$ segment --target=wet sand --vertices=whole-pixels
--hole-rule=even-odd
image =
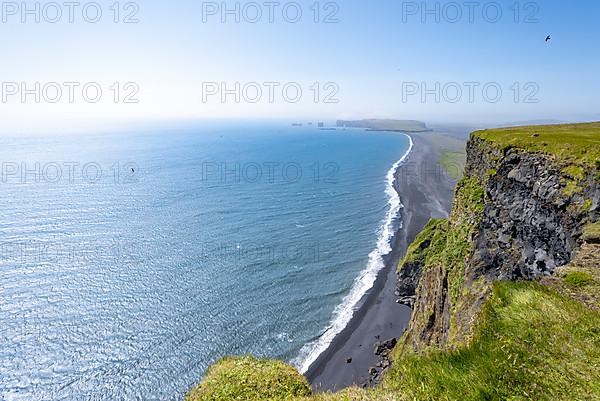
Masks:
[[[354,385],[361,386],[369,384],[369,368],[376,365],[379,359],[374,352],[377,339],[386,340],[393,337],[398,338],[403,334],[410,319],[411,311],[409,307],[396,303],[396,268],[406,249],[430,218],[447,217],[450,213],[453,190],[455,183],[434,172],[436,168],[440,151],[427,132],[422,134],[410,134],[414,142],[413,150],[406,160],[396,171],[396,187],[404,207],[401,213],[402,226],[394,236],[392,251],[386,258],[386,265],[379,274],[373,288],[362,299],[350,323],[334,340],[327,349],[311,366],[305,374],[315,391],[335,391]]]

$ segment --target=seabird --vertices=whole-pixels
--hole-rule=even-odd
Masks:
[[[551,36],[549,34],[545,40],[545,42],[547,42],[551,40]]]

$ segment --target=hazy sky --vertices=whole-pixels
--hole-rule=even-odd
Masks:
[[[163,1],[145,0],[134,3],[107,1],[70,6],[46,2],[24,2],[30,14],[19,3],[3,2],[0,29],[2,99],[0,114],[6,128],[78,119],[244,118],[330,119],[368,117],[413,118],[434,121],[500,122],[533,119],[600,119],[600,52],[600,4],[596,1],[403,2],[398,0],[360,1],[237,2]],[[230,91],[223,100],[220,90],[224,88]],[[223,9],[236,10],[240,13],[223,14]],[[99,4],[103,16],[96,17]],[[95,96],[99,87],[103,95]]]

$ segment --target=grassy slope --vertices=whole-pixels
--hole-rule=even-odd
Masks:
[[[403,266],[408,263],[415,263],[424,264],[426,261],[429,254],[436,254],[442,251],[445,244],[445,234],[448,229],[448,219],[431,219],[417,236],[413,242],[409,247],[404,258],[398,266],[399,272]]]
[[[487,130],[475,132],[473,136],[492,141],[506,147],[510,146],[525,149],[531,151],[544,153],[554,156],[557,160],[566,164],[587,168],[592,167],[600,168],[600,122],[593,123],[541,126],[519,127]]]
[[[282,362],[260,359],[249,356],[242,358],[224,358],[210,368],[202,384],[191,391],[186,398],[187,401],[220,401],[243,400],[285,400],[292,396],[301,396],[310,394],[310,388],[307,380],[293,368]]]
[[[386,377],[385,386],[391,391],[403,392],[409,399],[428,400],[527,400],[573,400],[596,399],[600,396],[600,314],[592,311],[576,301],[566,298],[536,283],[520,283],[502,282],[495,284],[493,296],[484,309],[474,340],[469,347],[453,352],[436,352],[423,356],[407,354],[400,357],[395,367]]]
[[[567,266],[559,268],[554,277],[548,277],[543,280],[545,284],[565,295],[578,300],[594,310],[600,311],[600,271],[598,259],[598,255],[600,255],[600,243],[585,243],[578,251],[573,261]]]

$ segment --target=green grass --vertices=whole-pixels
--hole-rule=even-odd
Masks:
[[[455,180],[462,178],[466,162],[466,151],[459,152],[455,152],[447,150],[444,150],[440,155],[438,162],[444,169],[449,177]]]
[[[577,300],[592,309],[600,311],[600,270],[598,267],[598,255],[600,255],[600,245],[596,244],[584,244],[577,252],[575,259],[567,266],[561,267],[555,272],[555,276],[544,279],[545,284],[565,295]]]
[[[451,224],[447,236],[447,241],[443,251],[436,262],[443,263],[449,273],[448,276],[448,286],[453,304],[456,305],[461,292],[464,276],[465,261],[468,256],[471,248],[471,241],[474,234],[483,215],[484,207],[484,190],[475,178],[467,177],[460,181],[455,192],[453,211],[451,217]]]
[[[563,172],[567,175],[572,179],[578,182],[583,180],[585,177],[585,171],[582,167],[572,165],[574,166],[569,166],[563,169]]]
[[[600,398],[600,314],[588,309],[580,303],[565,297],[536,283],[499,282],[495,284],[493,295],[486,305],[480,317],[474,340],[467,348],[450,352],[437,351],[426,355],[404,354],[396,360],[392,371],[385,377],[384,388],[390,392],[401,392],[408,399],[429,400],[591,400]]]
[[[203,382],[188,394],[185,401],[230,401],[235,400],[239,401],[264,400],[286,400],[293,396],[309,395],[311,391],[308,383],[304,377],[297,372],[294,368],[279,361],[259,359],[249,356],[236,358],[232,357],[224,358],[209,369]]]
[[[594,280],[592,275],[586,272],[582,271],[574,271],[566,274],[564,278],[564,282],[570,286],[580,288],[592,284]]]
[[[515,147],[551,155],[566,165],[573,164],[587,169],[589,168],[596,169],[598,176],[600,168],[600,122],[593,123],[519,127],[485,130],[474,132],[474,136],[494,142],[505,148],[510,147]]]
[[[398,266],[399,272],[406,263],[418,263],[425,264],[428,255],[433,255],[442,252],[445,246],[445,234],[448,228],[449,221],[446,219],[431,219],[409,247],[405,256]]]

